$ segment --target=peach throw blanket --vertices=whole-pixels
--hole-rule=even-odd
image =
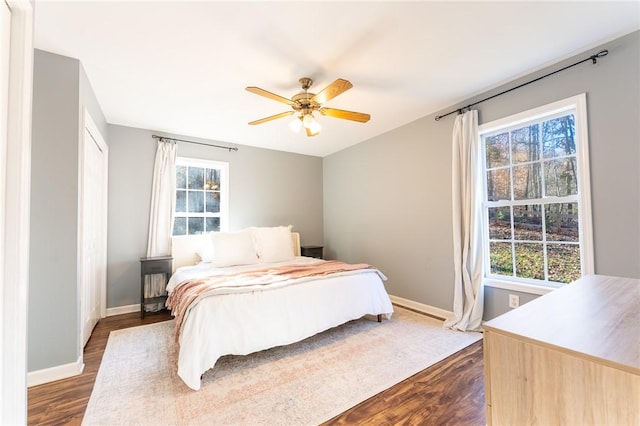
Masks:
[[[270,267],[248,271],[223,274],[183,281],[171,293],[166,301],[166,305],[175,317],[175,332],[177,341],[180,329],[188,310],[193,303],[203,297],[208,293],[216,294],[216,290],[227,288],[233,288],[253,286],[265,286],[290,280],[294,280],[316,276],[326,276],[332,274],[365,270],[373,270],[379,273],[374,267],[368,264],[350,264],[339,261],[327,261],[308,265],[287,265],[275,267]]]

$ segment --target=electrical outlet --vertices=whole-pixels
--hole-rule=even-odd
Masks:
[[[515,308],[519,307],[519,295],[509,294],[509,307],[511,308]]]

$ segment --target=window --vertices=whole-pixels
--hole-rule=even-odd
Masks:
[[[504,281],[541,286],[558,287],[593,272],[590,200],[586,123],[586,106],[585,95],[580,95],[494,122],[480,126],[480,142],[484,159],[484,191],[483,214],[485,278],[491,281]]]
[[[176,161],[176,199],[173,235],[188,235],[205,233],[213,231],[225,231],[228,226],[228,163],[179,157]]]

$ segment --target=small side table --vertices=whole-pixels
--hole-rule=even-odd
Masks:
[[[301,255],[303,256],[316,258],[323,259],[323,246],[313,245],[309,245],[305,246],[301,246]]]
[[[172,273],[172,256],[159,256],[157,257],[144,257],[140,258],[141,268],[141,318],[144,318],[145,314],[145,305],[155,303],[164,303],[168,299],[166,295],[148,298],[145,298],[145,276],[156,274],[165,274],[167,283]]]

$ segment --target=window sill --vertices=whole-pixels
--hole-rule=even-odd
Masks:
[[[551,292],[560,287],[549,286],[549,287],[544,286],[540,286],[505,280],[501,280],[490,278],[485,278],[483,281],[484,286],[502,289],[507,290],[517,291],[525,293],[539,295],[543,295]]]

